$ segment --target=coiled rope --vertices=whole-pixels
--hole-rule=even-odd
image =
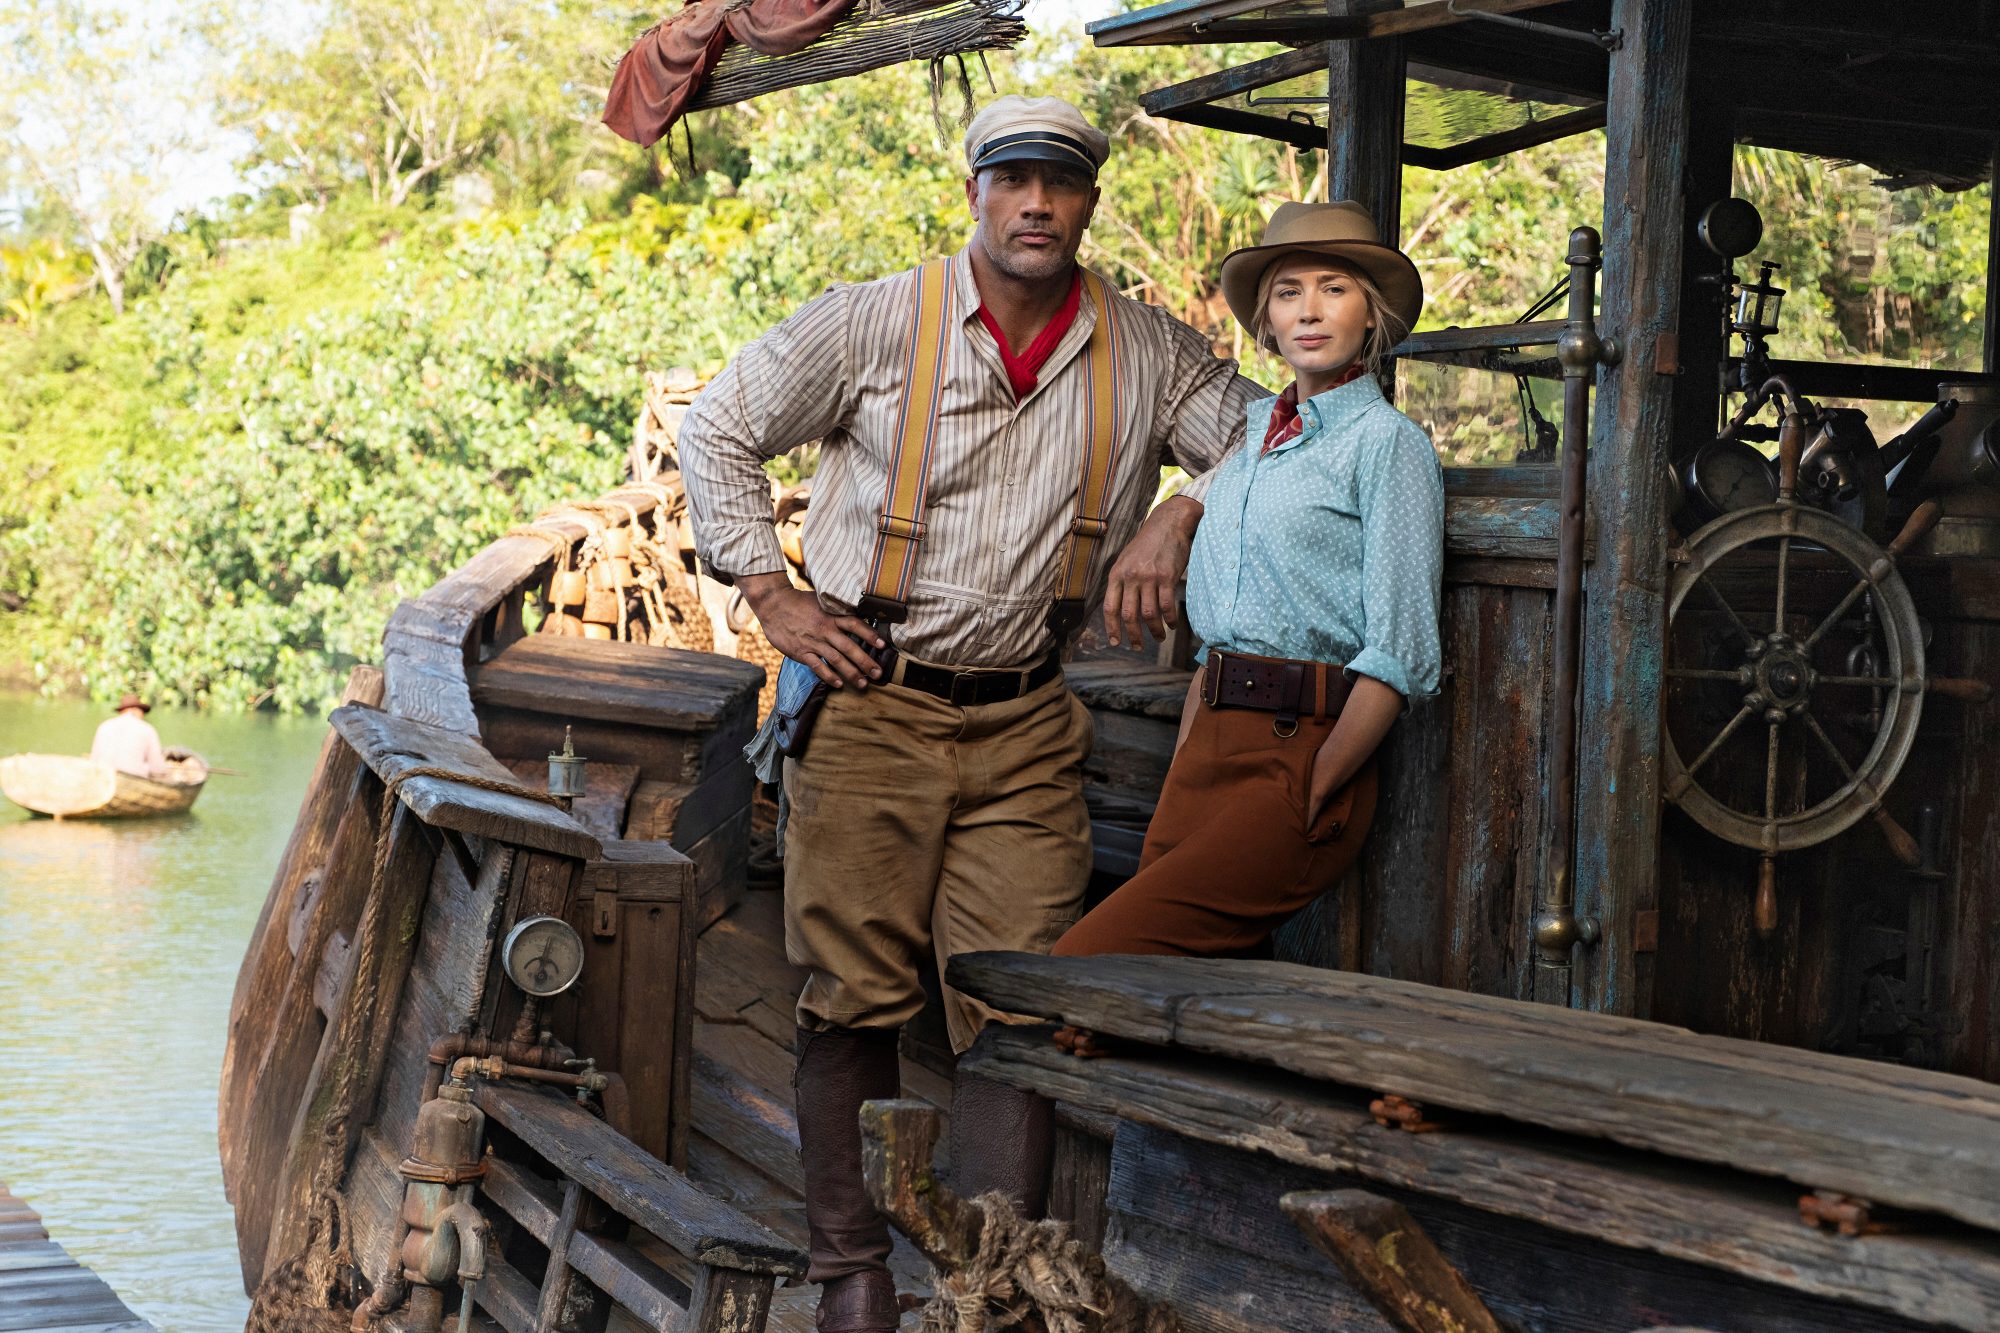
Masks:
[[[922,1333],[980,1333],[1027,1326],[1032,1315],[1048,1333],[1179,1333],[1180,1323],[1170,1308],[1151,1305],[1106,1269],[1103,1259],[1074,1236],[1067,1221],[1023,1219],[1004,1195],[992,1191],[971,1201],[984,1218],[976,1253],[963,1267],[937,1275],[932,1298],[922,1311]]]

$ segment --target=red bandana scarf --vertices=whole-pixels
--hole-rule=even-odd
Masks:
[[[1295,381],[1283,391],[1274,404],[1261,451],[1267,453],[1301,434],[1304,426],[1298,403],[1298,387]],[[1358,379],[1365,371],[1364,363],[1357,359],[1327,389],[1336,388]]]
[[[1073,323],[1079,310],[1082,286],[1080,268],[1073,275],[1072,284],[1064,305],[1050,322],[1018,357],[1011,349],[999,325],[982,303],[977,314],[994,339],[1017,401],[1024,399],[1037,387],[1039,373]]]

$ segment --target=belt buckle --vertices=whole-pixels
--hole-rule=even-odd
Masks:
[[[973,673],[959,672],[952,676],[949,694],[949,701],[954,707],[968,707],[977,705],[977,689],[979,677]],[[964,697],[961,697],[961,687],[964,687]]]
[[[1273,734],[1282,739],[1288,739],[1296,735],[1299,729],[1297,718],[1287,720],[1281,717],[1273,722]]]

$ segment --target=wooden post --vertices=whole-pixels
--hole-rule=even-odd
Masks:
[[[1659,751],[1664,637],[1665,529],[1660,510],[1674,425],[1672,372],[1678,331],[1685,215],[1684,180],[1689,122],[1687,88],[1693,7],[1680,0],[1615,0],[1610,25],[1624,32],[1624,45],[1610,58],[1605,201],[1605,258],[1600,330],[1624,346],[1622,362],[1602,375],[1592,429],[1591,506],[1599,524],[1596,556],[1586,575],[1578,794],[1577,911],[1598,918],[1604,938],[1577,956],[1570,995],[1535,997],[1628,1014],[1636,1009],[1634,915],[1657,901],[1660,815]]]
[[[1728,292],[1720,279],[1730,263],[1710,251],[1694,236],[1702,210],[1732,193],[1733,179],[1734,113],[1727,91],[1708,83],[1690,97],[1683,229],[1684,263],[1680,285],[1682,314],[1677,348],[1678,369],[1673,378],[1674,432],[1670,447],[1675,457],[1681,457],[1715,437],[1717,428],[1723,364],[1729,352],[1729,337],[1723,321]]]
[[[1987,297],[1984,330],[1983,369],[1988,373],[2000,372],[2000,140],[1995,141],[1989,176],[1989,200],[1990,204],[1988,262],[1986,275]]]
[[[1401,149],[1405,117],[1405,61],[1401,38],[1335,41],[1327,44],[1329,79],[1328,118],[1328,199],[1351,199],[1364,205],[1374,217],[1384,242],[1393,245],[1400,241]],[[1379,0],[1328,0],[1328,12],[1340,16],[1396,6]]]
[[[1502,1333],[1502,1326],[1463,1276],[1401,1205],[1364,1190],[1285,1193],[1279,1205],[1317,1246],[1333,1258],[1352,1283],[1402,1333]]]

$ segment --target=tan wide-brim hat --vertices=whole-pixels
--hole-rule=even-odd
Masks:
[[[1260,245],[1233,250],[1220,264],[1220,287],[1234,316],[1254,337],[1257,326],[1256,300],[1260,281],[1272,263],[1293,253],[1313,253],[1334,257],[1367,275],[1380,289],[1390,310],[1405,322],[1406,329],[1414,326],[1423,306],[1422,281],[1414,264],[1402,251],[1381,242],[1374,221],[1363,206],[1350,200],[1330,203],[1288,202],[1280,205],[1267,222]]]
[[[151,705],[138,694],[128,692],[119,700],[115,711],[121,712],[135,707],[143,712],[150,712]]]

